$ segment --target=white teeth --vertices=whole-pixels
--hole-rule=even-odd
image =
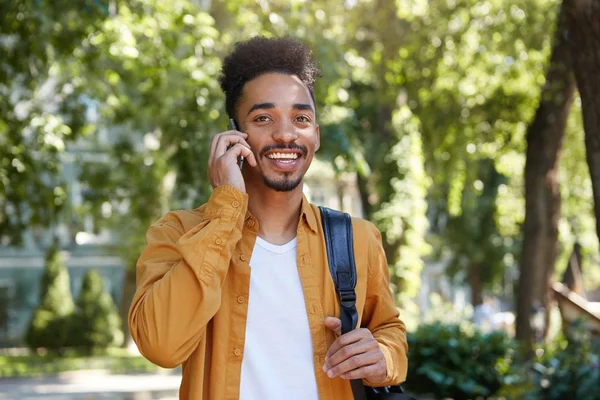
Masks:
[[[273,159],[284,159],[293,160],[298,158],[298,154],[296,153],[274,153],[268,155],[268,158]]]

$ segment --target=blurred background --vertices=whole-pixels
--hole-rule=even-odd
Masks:
[[[598,238],[600,213],[600,1],[596,0],[344,0],[212,0],[0,0],[0,399],[176,399],[181,371],[160,369],[141,358],[127,331],[126,315],[135,287],[135,263],[143,246],[147,227],[170,209],[195,208],[211,195],[206,169],[210,136],[225,129],[224,99],[217,82],[221,59],[236,42],[256,35],[297,37],[311,45],[324,75],[315,87],[323,145],[307,176],[305,191],[311,200],[373,221],[381,229],[396,301],[409,330],[410,366],[405,389],[423,399],[599,399],[600,263]]]

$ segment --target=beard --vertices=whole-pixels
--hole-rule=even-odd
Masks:
[[[302,176],[295,179],[291,179],[289,173],[285,173],[283,178],[277,179],[270,179],[264,175],[262,176],[264,184],[268,187],[276,191],[281,192],[286,192],[294,190],[302,181]]]
[[[262,177],[264,184],[268,187],[279,192],[286,192],[294,190],[302,181],[302,175],[297,178],[290,178],[291,173],[284,173],[283,178],[272,179],[263,174]],[[291,143],[287,145],[279,143],[266,146],[262,149],[259,156],[263,157],[268,151],[280,149],[284,150],[287,149],[292,149],[299,150],[304,157],[308,152],[308,150],[306,146],[295,144],[297,143]]]

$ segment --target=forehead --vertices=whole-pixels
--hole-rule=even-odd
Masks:
[[[256,103],[272,103],[276,106],[283,106],[301,103],[310,104],[314,106],[310,92],[306,84],[297,76],[283,73],[268,73],[259,76],[246,83],[243,88],[240,104],[243,108],[245,102],[246,107]]]

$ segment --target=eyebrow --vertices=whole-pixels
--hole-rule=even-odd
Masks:
[[[261,109],[270,109],[275,108],[275,104],[274,103],[266,102],[267,103],[262,103],[254,104],[247,113],[249,114],[256,110]],[[303,110],[310,111],[314,113],[313,107],[309,104],[308,104],[297,103],[293,105],[293,109],[298,110]]]
[[[294,104],[293,107],[293,109],[297,110],[301,110],[310,111],[313,113],[314,113],[313,107],[309,104]]]
[[[248,112],[248,114],[249,114],[258,109],[270,109],[275,108],[275,104],[273,103],[268,102],[266,103],[262,103],[254,104],[250,109]]]

